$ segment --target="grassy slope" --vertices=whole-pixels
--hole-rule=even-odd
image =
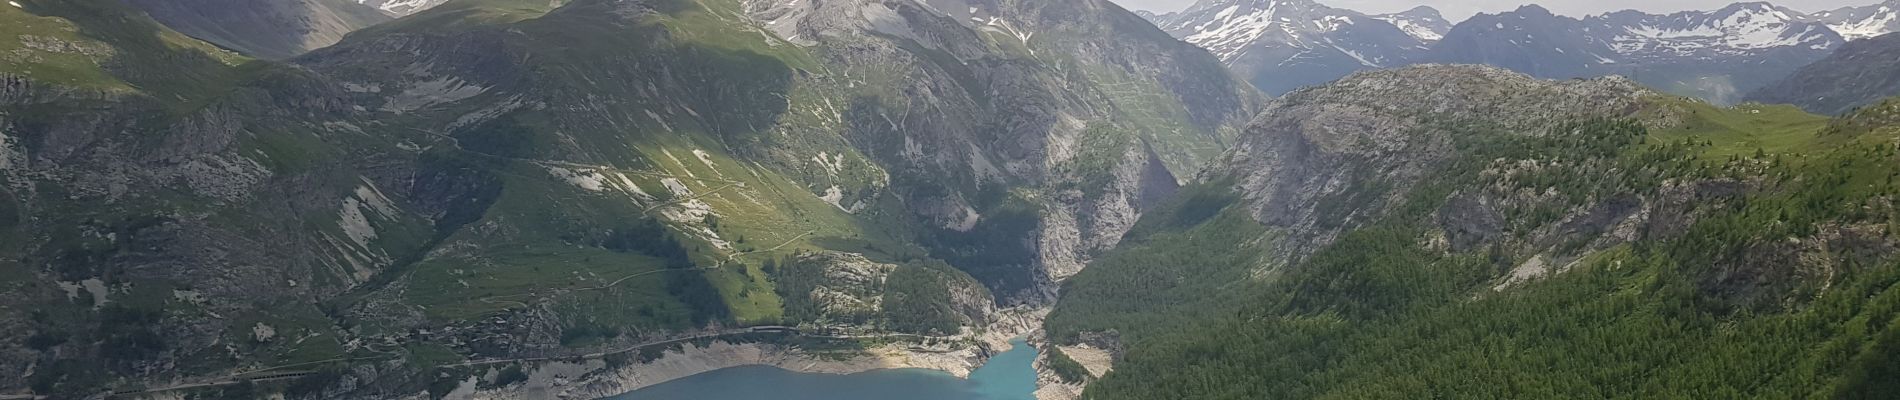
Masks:
[[[611,75],[624,52],[644,59],[659,54],[684,68],[767,78],[784,73],[773,68],[817,68],[816,61],[797,47],[760,41],[760,34],[731,19],[738,6],[732,2],[678,3],[669,12],[650,16],[645,27],[667,30],[668,42],[656,45],[613,26],[600,15],[561,15],[559,19],[540,17],[549,10],[519,6],[518,2],[468,1],[378,29],[436,26],[480,28],[496,24],[534,33],[526,36],[560,46],[525,44],[544,67],[536,76],[540,86],[583,88],[596,95],[611,96],[632,103],[617,111],[640,123],[631,131],[567,131],[622,169],[641,172],[625,175],[643,192],[656,195],[662,202],[674,200],[661,178],[674,177],[717,214],[707,221],[671,221],[698,267],[721,266],[700,271],[722,299],[732,320],[747,324],[780,322],[783,308],[768,273],[759,269],[764,261],[810,250],[911,249],[894,204],[875,204],[867,211],[852,216],[812,194],[820,190],[795,181],[831,181],[850,188],[864,187],[880,173],[860,167],[832,176],[774,168],[729,153],[728,148],[757,146],[788,154],[764,154],[800,161],[822,152],[862,165],[864,158],[835,137],[818,137],[722,131],[719,122],[685,118],[677,107],[700,108],[700,112],[758,107],[739,105],[704,107],[700,104],[619,92],[617,86],[592,84],[595,77]],[[657,217],[664,209],[646,207],[624,193],[595,193],[559,181],[533,163],[467,154],[495,162],[507,188],[485,218],[519,225],[534,241],[487,244],[477,259],[436,259],[419,264],[409,297],[440,321],[467,320],[519,307],[522,299],[553,298],[556,303],[585,308],[590,304],[631,304],[623,312],[587,311],[605,325],[688,327],[680,303],[665,296],[666,273],[644,274],[662,268],[653,260],[596,249],[577,249],[561,239],[568,231],[594,229],[615,220],[630,222]],[[843,102],[833,89],[806,81],[786,89],[789,125],[796,130],[828,122],[815,119],[824,104]],[[525,129],[547,133],[565,131],[547,118],[529,117]],[[634,275],[612,290],[549,295],[571,289],[597,287]],[[704,228],[732,246],[724,250],[692,231]],[[721,57],[762,58],[718,66],[690,64],[721,61]],[[575,221],[566,225],[534,223],[543,220]]]
[[[123,91],[130,89],[159,101],[173,111],[181,112],[195,110],[236,86],[259,68],[233,68],[250,60],[166,28],[135,10],[114,1],[96,0],[55,1],[49,0],[20,0],[21,7],[0,7],[0,43],[0,49],[13,52],[6,57],[0,57],[0,68],[35,79],[77,88]]]
[[[85,38],[71,22],[62,18],[36,15],[21,8],[0,7],[0,51],[23,55],[0,58],[0,68],[38,80],[67,86],[117,90],[128,90],[130,86],[108,73],[98,65],[112,48],[107,44]],[[76,51],[51,51],[26,47],[27,35],[54,39],[71,44]]]
[[[1053,338],[1077,341],[1076,332],[1117,328],[1133,347],[1109,377],[1092,387],[1087,397],[1094,398],[1506,398],[1862,398],[1883,388],[1869,373],[1893,370],[1896,329],[1889,328],[1900,316],[1900,266],[1890,259],[1841,253],[1825,258],[1826,274],[1804,269],[1772,286],[1766,301],[1737,300],[1707,286],[1710,278],[1734,268],[1732,252],[1813,235],[1815,227],[1836,224],[1886,224],[1900,217],[1888,208],[1859,209],[1858,204],[1881,204],[1897,192],[1892,129],[1857,135],[1820,135],[1825,120],[1780,108],[1719,109],[1694,104],[1664,103],[1696,109],[1686,132],[1660,131],[1612,152],[1573,161],[1572,170],[1503,183],[1542,186],[1547,182],[1569,182],[1563,191],[1589,192],[1579,198],[1617,193],[1651,193],[1662,179],[1762,176],[1773,182],[1750,194],[1746,203],[1724,202],[1697,207],[1709,213],[1679,239],[1640,242],[1590,253],[1571,272],[1500,293],[1488,293],[1500,271],[1485,250],[1446,254],[1423,248],[1426,222],[1420,214],[1402,212],[1349,235],[1282,275],[1256,281],[1238,280],[1263,264],[1210,257],[1197,246],[1247,245],[1270,234],[1244,233],[1214,244],[1168,240],[1223,224],[1248,223],[1243,216],[1220,216],[1196,223],[1143,221],[1164,231],[1106,258],[1076,278],[1048,323]],[[1590,152],[1560,143],[1532,143],[1519,151],[1465,149],[1484,159],[1498,155],[1537,159]],[[1474,175],[1454,170],[1434,186],[1471,187]],[[1427,194],[1410,200],[1430,211],[1444,199]],[[1216,277],[1192,286],[1153,283]],[[1786,273],[1786,265],[1748,273]],[[1187,312],[1137,313],[1151,307]],[[1193,295],[1211,290],[1226,296]]]

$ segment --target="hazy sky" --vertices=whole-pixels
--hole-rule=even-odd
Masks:
[[[1578,16],[1628,9],[1635,9],[1652,12],[1666,12],[1697,9],[1716,9],[1738,0],[1318,0],[1323,4],[1370,13],[1382,13],[1402,11],[1420,5],[1428,5],[1438,9],[1455,22],[1479,12],[1497,12],[1513,10],[1522,4],[1534,3],[1539,4],[1559,14]],[[1882,0],[1782,0],[1772,2],[1806,12],[1829,10],[1844,6],[1858,6],[1878,3]],[[1153,11],[1162,13],[1184,9],[1196,0],[1113,0],[1127,8]]]

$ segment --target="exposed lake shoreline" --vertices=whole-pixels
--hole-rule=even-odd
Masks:
[[[502,388],[478,390],[472,381],[448,395],[446,399],[459,400],[544,399],[598,399],[622,394],[685,377],[727,368],[761,365],[808,373],[848,374],[879,370],[913,368],[939,371],[965,379],[992,356],[1010,348],[1012,338],[1032,338],[1031,345],[1042,346],[1035,334],[1047,310],[1006,310],[997,314],[995,320],[985,328],[965,334],[968,340],[932,345],[897,342],[880,344],[861,350],[828,350],[812,351],[776,343],[735,343],[715,340],[709,344],[685,343],[648,362],[611,368],[602,360],[543,362],[532,367],[526,382]]]

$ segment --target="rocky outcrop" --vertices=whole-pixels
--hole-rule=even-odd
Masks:
[[[1342,232],[1382,215],[1449,155],[1455,129],[1483,129],[1518,135],[1540,135],[1562,120],[1633,116],[1641,99],[1652,94],[1629,80],[1614,78],[1561,82],[1540,80],[1493,67],[1469,66],[1421,66],[1355,74],[1334,84],[1291,93],[1269,105],[1238,144],[1202,174],[1200,180],[1213,182],[1231,179],[1248,202],[1254,219],[1270,227],[1290,232],[1287,241],[1276,246],[1284,259],[1295,259],[1329,242]],[[1454,243],[1470,240],[1468,234],[1496,228],[1479,226],[1457,234]]]

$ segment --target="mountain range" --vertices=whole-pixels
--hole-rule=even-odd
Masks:
[[[0,333],[0,398],[441,399],[603,398],[723,367],[764,364],[813,373],[920,367],[965,375],[1007,346],[1035,346],[1036,399],[1369,398],[1885,398],[1899,390],[1900,319],[1900,97],[1900,34],[1886,34],[1881,5],[1808,15],[1760,2],[1663,15],[1627,11],[1573,19],[1533,6],[1452,23],[1430,7],[1374,16],[1300,0],[1208,0],[1178,14],[1132,13],[1107,0],[12,0],[0,8]],[[1726,106],[1685,96],[1783,103]]]
[[[1269,94],[1278,94],[1306,85],[1334,80],[1354,71],[1409,64],[1429,49],[1429,44],[1446,32],[1442,17],[1430,8],[1420,8],[1407,13],[1384,16],[1375,16],[1326,6],[1314,1],[1243,0],[1239,1],[1202,1],[1182,12],[1152,18],[1163,30],[1214,53],[1236,72]]]
[[[1896,18],[1895,12],[1900,10],[1900,2],[1888,1],[1881,4],[1858,7],[1845,7],[1835,10],[1814,13],[1811,17],[1825,24],[1849,40],[1857,40],[1869,38],[1893,32],[1900,31],[1900,18]]]
[[[1717,10],[1654,14],[1626,11],[1576,18],[1558,15],[1533,5],[1498,14],[1480,14],[1452,26],[1431,9],[1423,7],[1398,14],[1372,16],[1322,5],[1313,0],[1205,0],[1180,13],[1150,17],[1173,35],[1211,50],[1233,69],[1270,95],[1328,81],[1355,71],[1425,63],[1488,64],[1546,78],[1571,78],[1622,74],[1667,91],[1723,103],[1737,102],[1746,94],[1827,55],[1847,41],[1894,31],[1891,4],[1847,9],[1811,15],[1766,3],[1737,3]]]
[[[1813,112],[1834,115],[1847,114],[1860,107],[1876,104],[1888,97],[1900,92],[1900,35],[1889,34],[1850,42],[1823,59],[1803,67],[1784,79],[1771,83],[1747,96],[1746,101],[1774,104],[1793,104]]]
[[[870,338],[929,335],[932,343],[867,343],[879,352],[928,346],[933,357],[976,361],[1030,327],[1006,310],[1048,306],[1056,288],[1230,143],[1264,99],[1203,50],[1173,39],[1137,16],[1103,0],[746,0],[457,0],[348,33],[330,46],[275,60],[318,41],[281,41],[280,53],[246,46],[249,28],[309,37],[298,25],[199,23],[254,15],[222,1],[18,0],[0,10],[0,330],[15,333],[0,343],[0,391],[69,398],[204,385],[238,399],[249,386],[217,389],[256,370],[300,371],[291,398],[438,398],[467,381],[495,391],[487,360],[593,357],[591,397],[615,395],[642,381],[611,378],[648,343],[732,327],[783,325]],[[254,4],[295,22],[314,4],[342,10],[362,3],[274,0]],[[400,14],[402,3],[369,3]]]

